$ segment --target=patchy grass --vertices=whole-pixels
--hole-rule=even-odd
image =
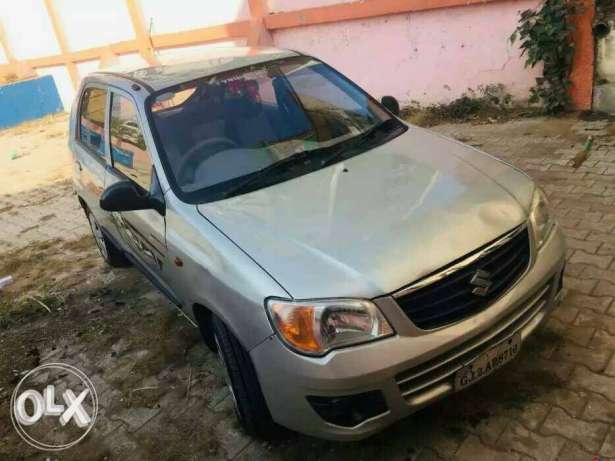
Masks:
[[[449,103],[437,104],[426,106],[422,106],[416,102],[405,108],[402,112],[402,117],[415,125],[427,127],[449,122],[463,123],[461,122],[493,123],[507,121],[517,117],[540,116],[540,110],[521,106],[513,104],[511,95],[506,92],[503,85],[480,86],[477,90],[471,90]]]
[[[9,212],[14,209],[14,205],[10,204],[2,207],[0,207],[0,214],[7,212]]]
[[[32,230],[34,230],[40,227],[40,225],[39,224],[35,224],[35,225],[27,227],[23,229],[19,232],[19,235],[22,235]]]
[[[80,239],[72,241],[54,240],[48,240],[33,242],[26,248],[9,251],[5,253],[0,261],[0,276],[11,275],[15,281],[0,292],[0,298],[4,304],[9,304],[23,307],[29,297],[36,296],[46,304],[58,305],[58,300],[62,297],[58,294],[61,288],[76,283],[76,275],[87,276],[88,271],[102,265],[95,247],[92,237],[88,235]]]
[[[88,234],[79,239],[68,241],[62,242],[61,247],[64,250],[75,252],[79,252],[83,251],[90,250],[95,247],[95,243],[93,237],[89,234]]]
[[[14,325],[17,321],[19,315],[19,319],[23,319],[30,318],[40,310],[43,309],[39,306],[34,306],[33,303],[26,300],[17,301],[8,297],[2,296],[0,299],[0,331],[7,329]]]
[[[55,242],[51,240],[34,242],[25,249],[21,250],[14,250],[3,254],[2,260],[0,263],[0,274],[13,275],[13,278],[24,273],[31,272],[34,266],[46,255],[46,251],[54,246]]]

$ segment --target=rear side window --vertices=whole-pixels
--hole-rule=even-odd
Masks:
[[[111,117],[110,121],[111,145],[111,154],[114,167],[146,190],[148,191],[151,183],[152,165],[151,159],[147,151],[142,131],[137,114],[136,108],[132,100],[120,95],[112,93]]]
[[[85,90],[82,99],[80,116],[79,135],[80,141],[103,158],[105,155],[105,119],[107,98],[107,94],[106,90],[95,88],[89,88]]]

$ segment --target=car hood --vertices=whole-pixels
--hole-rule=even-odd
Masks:
[[[523,173],[470,147],[417,127],[411,127],[407,132],[387,143],[362,154],[318,171],[250,193],[220,201],[198,205],[198,211],[246,252],[296,299],[331,297],[358,297],[371,298],[392,292],[473,251],[525,221],[534,186]]]

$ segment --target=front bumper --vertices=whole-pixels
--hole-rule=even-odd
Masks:
[[[516,285],[486,310],[452,325],[429,331],[420,330],[411,323],[392,298],[388,296],[374,300],[395,328],[397,336],[363,345],[334,351],[324,357],[316,358],[302,356],[291,351],[275,335],[252,350],[251,354],[263,392],[273,418],[278,423],[293,430],[318,437],[339,440],[355,440],[365,438],[426,405],[454,391],[454,374],[468,362],[500,341],[519,331],[523,341],[540,325],[562,296],[560,279],[565,263],[565,243],[560,228],[556,226],[540,252],[532,256],[529,269]],[[374,391],[382,391],[388,410],[353,427],[345,427],[329,423],[322,419],[307,401],[306,396],[345,396]]]

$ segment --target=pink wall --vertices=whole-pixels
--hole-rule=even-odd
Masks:
[[[289,11],[315,7],[325,6],[352,2],[358,0],[266,0],[267,2],[268,11],[272,13]]]
[[[473,6],[451,8],[338,23],[309,26],[275,31],[272,36],[276,46],[298,50],[322,59],[350,77],[376,97],[388,94],[394,95],[403,103],[414,101],[426,104],[449,101],[482,84],[502,83],[516,99],[527,99],[529,91],[539,73],[538,69],[526,70],[517,45],[511,46],[508,39],[517,24],[519,12],[537,5],[539,0],[512,0]],[[333,0],[269,0],[269,7],[276,11],[331,4]]]

